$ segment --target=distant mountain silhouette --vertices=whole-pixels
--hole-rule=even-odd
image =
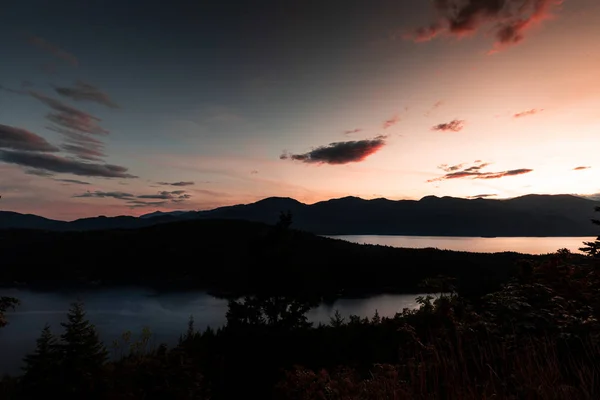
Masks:
[[[142,215],[138,218],[146,219],[149,218],[153,218],[161,216],[179,216],[191,212],[189,211],[176,211],[166,212],[156,211],[154,212]]]
[[[365,234],[439,236],[597,236],[597,229],[589,222],[594,216],[594,206],[600,206],[600,202],[570,195],[527,195],[505,200],[479,199],[427,196],[418,201],[408,200],[393,201],[381,198],[370,200],[353,197],[328,200],[309,205],[290,198],[270,197],[251,204],[228,206],[206,211],[174,212],[169,213],[157,212],[137,217],[124,216],[87,218],[69,222],[51,220],[33,215],[25,215],[12,212],[0,212],[0,229],[21,228],[66,231],[139,228],[167,222],[195,219],[238,219],[272,224],[276,222],[281,211],[292,211],[294,228],[322,235]]]

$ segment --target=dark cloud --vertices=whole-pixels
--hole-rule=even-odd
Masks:
[[[457,132],[461,131],[464,127],[464,120],[459,120],[455,119],[447,123],[443,123],[436,125],[432,128],[432,130],[439,131],[450,131]]]
[[[592,167],[589,166],[580,166],[573,169],[573,170],[577,171],[589,169]]]
[[[285,153],[280,156],[280,159],[289,159],[306,163],[326,164],[337,165],[363,161],[365,158],[381,149],[386,143],[386,136],[379,136],[373,139],[332,143],[327,146],[321,146],[307,153],[301,154],[291,154]]]
[[[478,171],[483,168],[491,164],[489,163],[479,163],[481,164],[471,166],[463,170],[466,172],[471,172]]]
[[[144,195],[140,195],[136,197],[139,199],[147,199],[168,200],[183,200],[191,198],[191,195],[187,194],[184,190],[179,190],[177,191],[161,191],[156,194]]]
[[[90,183],[88,182],[72,179],[54,179],[55,181],[60,182],[75,184],[84,185],[90,185]]]
[[[67,62],[76,68],[79,64],[78,59],[72,54],[51,43],[44,39],[40,37],[32,35],[28,35],[28,42],[46,51],[51,53],[55,56]]]
[[[514,114],[513,118],[520,118],[522,117],[534,115],[538,113],[543,111],[543,109],[532,109],[525,111]]]
[[[26,130],[19,128],[0,124],[0,149],[6,149],[22,151],[56,152],[61,150],[57,147],[50,144],[47,140],[36,134]]]
[[[34,91],[30,91],[29,94],[33,97],[37,99],[56,111],[55,113],[49,113],[46,117],[47,119],[60,127],[80,132],[101,135],[105,135],[110,132],[99,125],[100,119],[85,112],[70,106],[58,100]]]
[[[115,102],[111,100],[109,96],[96,87],[88,83],[81,81],[77,81],[74,87],[58,87],[54,90],[59,94],[70,99],[80,101],[87,101],[99,103],[111,108],[120,108]]]
[[[102,164],[88,163],[50,154],[40,153],[30,153],[18,151],[0,151],[0,161],[7,163],[14,164],[30,168],[39,169],[59,173],[68,173],[81,176],[90,176],[110,178],[138,178],[135,176],[127,173],[128,169],[124,167],[110,164]]]
[[[136,198],[133,194],[122,192],[110,192],[96,191],[92,192],[88,191],[88,192],[78,195],[74,195],[73,197],[80,198],[113,198],[123,200],[130,200]]]
[[[78,144],[90,146],[92,145],[101,147],[103,145],[102,141],[95,138],[79,132],[72,131],[68,129],[52,126],[46,126],[46,129],[62,134],[65,138],[66,141]]]
[[[163,191],[156,194],[144,195],[135,195],[130,193],[117,191],[113,192],[95,191],[89,191],[85,193],[72,196],[79,198],[112,198],[125,201],[131,208],[153,207],[166,205],[170,203],[175,204],[184,202],[192,197],[191,195],[182,190],[175,191]]]
[[[259,173],[259,171],[257,170],[253,170],[249,172],[251,173],[250,174],[254,175]]]
[[[483,172],[480,170],[489,165],[489,163],[484,163],[477,165],[473,165],[465,168],[465,164],[461,164],[453,166],[448,166],[445,164],[440,165],[438,168],[448,173],[440,177],[428,180],[427,182],[435,182],[444,180],[459,179],[499,179],[505,177],[520,175],[532,172],[533,170],[524,168],[504,171],[496,172]]]
[[[497,196],[497,194],[480,194],[478,195],[473,196],[469,196],[466,198],[471,199],[479,199],[493,197]]]
[[[61,134],[65,140],[62,149],[82,160],[100,162],[105,155],[103,142],[89,135],[105,135],[110,132],[99,125],[100,119],[66,104],[58,100],[30,90],[29,94],[45,104],[55,111],[48,114],[45,118],[54,123],[45,128]]]
[[[47,171],[41,170],[31,169],[29,170],[25,170],[24,172],[29,175],[33,175],[43,177],[50,177],[54,176],[54,174]]]
[[[506,47],[521,42],[524,38],[526,32],[533,26],[551,17],[552,8],[562,3],[562,0],[432,0],[440,19],[428,26],[421,27],[404,37],[419,42],[428,41],[442,34],[446,34],[457,37],[462,37],[484,30],[487,26],[491,26],[491,31],[495,39],[494,47],[491,53]]]
[[[178,182],[158,182],[159,185],[173,186],[182,187],[186,186],[190,186],[194,185],[194,182],[190,181],[182,181]]]
[[[401,120],[399,115],[394,115],[394,116],[384,122],[383,127],[383,129],[386,129],[391,127],[395,125],[401,121],[399,120]]]
[[[348,130],[344,131],[345,132],[343,133],[347,135],[361,132],[364,130],[361,128],[355,128],[357,129]]]
[[[102,161],[102,159],[105,155],[101,150],[84,146],[73,144],[65,144],[61,146],[65,151],[74,155],[78,158],[83,160],[92,161]]]
[[[438,169],[440,169],[446,172],[452,172],[454,171],[461,170],[465,164],[450,165],[446,164],[442,164],[438,166]]]

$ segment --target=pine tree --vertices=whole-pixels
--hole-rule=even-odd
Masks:
[[[580,248],[580,252],[581,251],[587,254],[592,257],[600,258],[600,236],[598,236],[595,242],[584,242],[585,247]],[[600,225],[600,220],[592,219],[592,223],[596,225]],[[596,212],[600,212],[600,207],[596,207],[595,210]]]
[[[60,346],[62,360],[61,369],[66,386],[68,396],[76,396],[73,398],[91,398],[92,393],[97,396],[100,382],[102,368],[108,357],[108,352],[100,340],[94,326],[86,319],[83,305],[80,301],[73,303],[67,315],[68,322],[60,324],[66,329],[61,337],[62,342]]]
[[[32,395],[52,391],[52,387],[56,382],[56,372],[60,364],[60,356],[58,350],[56,337],[53,335],[47,323],[44,327],[40,336],[36,342],[36,347],[33,353],[26,355],[23,360],[25,364],[23,368],[25,374],[22,383],[22,387],[27,394]]]
[[[23,368],[26,375],[32,373],[40,371],[44,372],[49,370],[55,368],[58,361],[58,356],[57,339],[52,333],[49,324],[46,324],[42,330],[40,337],[36,340],[36,347],[33,353],[26,355],[23,360],[25,364]]]

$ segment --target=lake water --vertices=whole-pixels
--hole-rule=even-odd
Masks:
[[[151,343],[157,345],[164,342],[171,345],[176,344],[180,335],[185,332],[190,315],[194,316],[196,329],[202,330],[208,326],[215,328],[224,325],[227,308],[227,301],[213,297],[204,292],[157,293],[153,291],[139,288],[118,288],[83,292],[61,293],[40,292],[12,289],[0,290],[0,296],[11,296],[19,298],[22,304],[15,310],[7,313],[9,325],[0,329],[0,374],[7,373],[15,374],[19,372],[22,357],[35,347],[35,341],[45,323],[49,323],[55,335],[63,332],[60,323],[66,319],[66,313],[71,303],[79,298],[84,301],[88,318],[95,324],[102,340],[108,346],[124,332],[130,330],[135,337],[140,334],[143,327],[149,327],[153,334]],[[329,305],[323,304],[309,312],[309,321],[327,323],[337,309],[344,317],[352,314],[372,317],[376,309],[383,316],[391,316],[405,308],[416,308],[416,295],[380,295],[364,299],[340,299]]]
[[[419,236],[366,235],[340,235],[327,237],[340,239],[356,243],[382,245],[395,247],[416,248],[424,248],[431,247],[450,250],[489,253],[511,251],[529,254],[545,254],[554,252],[562,248],[566,248],[575,253],[579,253],[579,249],[584,241],[594,241],[597,237],[496,237],[492,238],[476,237]]]

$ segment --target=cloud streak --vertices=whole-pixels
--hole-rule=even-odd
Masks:
[[[447,131],[457,132],[461,131],[464,127],[464,122],[466,121],[462,120],[455,119],[447,123],[443,123],[436,125],[432,127],[432,130],[436,131],[440,131],[449,132]]]
[[[394,116],[387,120],[383,123],[383,129],[387,129],[399,123],[401,119],[399,115],[394,115]]]
[[[589,166],[579,166],[577,167],[576,167],[572,170],[577,171],[586,170],[592,168]]]
[[[92,161],[102,161],[102,159],[105,155],[101,149],[88,147],[74,144],[68,144],[68,143],[61,146],[63,150],[74,155],[78,158],[83,160]]]
[[[43,38],[33,35],[29,35],[28,38],[29,43],[52,54],[56,57],[65,61],[75,67],[79,67],[79,62],[76,56],[72,54],[49,42]]]
[[[158,182],[159,185],[170,186],[183,187],[187,186],[191,186],[195,184],[193,181],[180,181],[178,182]]]
[[[135,198],[136,196],[132,194],[124,192],[111,192],[97,191],[91,192],[87,192],[79,195],[75,195],[72,197],[79,198],[113,198],[123,200],[129,200]]]
[[[32,132],[19,128],[0,124],[0,149],[23,151],[52,152],[57,152],[61,150],[59,148],[51,144],[44,138]]]
[[[424,113],[424,116],[427,117],[433,112],[444,104],[445,103],[441,100],[435,102],[429,110]]]
[[[344,134],[348,135],[361,132],[364,130],[361,128],[355,128],[357,129],[348,130],[344,131]]]
[[[163,206],[170,203],[181,203],[193,197],[185,191],[181,190],[176,191],[162,191],[155,194],[136,195],[127,192],[113,191],[109,192],[101,191],[88,191],[82,194],[74,195],[72,196],[76,198],[111,198],[124,201],[132,208],[137,208]],[[159,200],[157,201],[147,201],[149,200]]]
[[[338,165],[363,161],[369,156],[380,150],[386,143],[386,136],[378,136],[377,138],[355,141],[337,142],[324,146],[320,146],[309,152],[302,154],[291,154],[284,152],[279,159],[298,161],[311,164],[323,164]]]
[[[440,177],[428,180],[427,182],[436,182],[445,180],[460,179],[498,179],[506,177],[522,175],[532,172],[534,170],[532,169],[523,168],[496,172],[482,172],[481,170],[489,165],[489,163],[481,163],[465,168],[465,164],[460,164],[453,166],[447,166],[445,163],[438,167],[438,168],[443,170],[446,174]]]
[[[120,108],[105,92],[103,92],[98,88],[88,83],[81,81],[77,81],[74,87],[59,87],[55,88],[55,91],[62,96],[69,98],[76,101],[82,101],[95,102],[114,109]]]
[[[426,26],[420,27],[403,37],[416,42],[423,42],[431,40],[442,35],[454,36],[459,38],[477,33],[490,27],[495,40],[492,50],[488,54],[496,52],[507,47],[521,42],[529,30],[544,21],[553,17],[552,10],[561,4],[563,0],[433,0],[435,11],[440,16],[438,20]]]
[[[69,173],[75,175],[82,176],[112,178],[136,178],[138,177],[127,173],[128,169],[124,167],[110,164],[91,163],[83,162],[51,154],[43,153],[33,153],[21,151],[0,151],[0,161],[11,164],[57,173]]]
[[[543,111],[543,109],[531,109],[522,112],[516,113],[512,116],[515,118],[520,118],[528,116],[531,116]]]
[[[56,112],[50,113],[46,116],[48,120],[61,127],[84,133],[100,135],[106,135],[110,132],[99,125],[100,119],[92,115],[68,105],[58,100],[34,91],[29,91],[30,95],[45,104]]]
[[[75,184],[84,185],[90,185],[90,183],[88,182],[72,179],[53,179],[58,182],[59,182]]]

